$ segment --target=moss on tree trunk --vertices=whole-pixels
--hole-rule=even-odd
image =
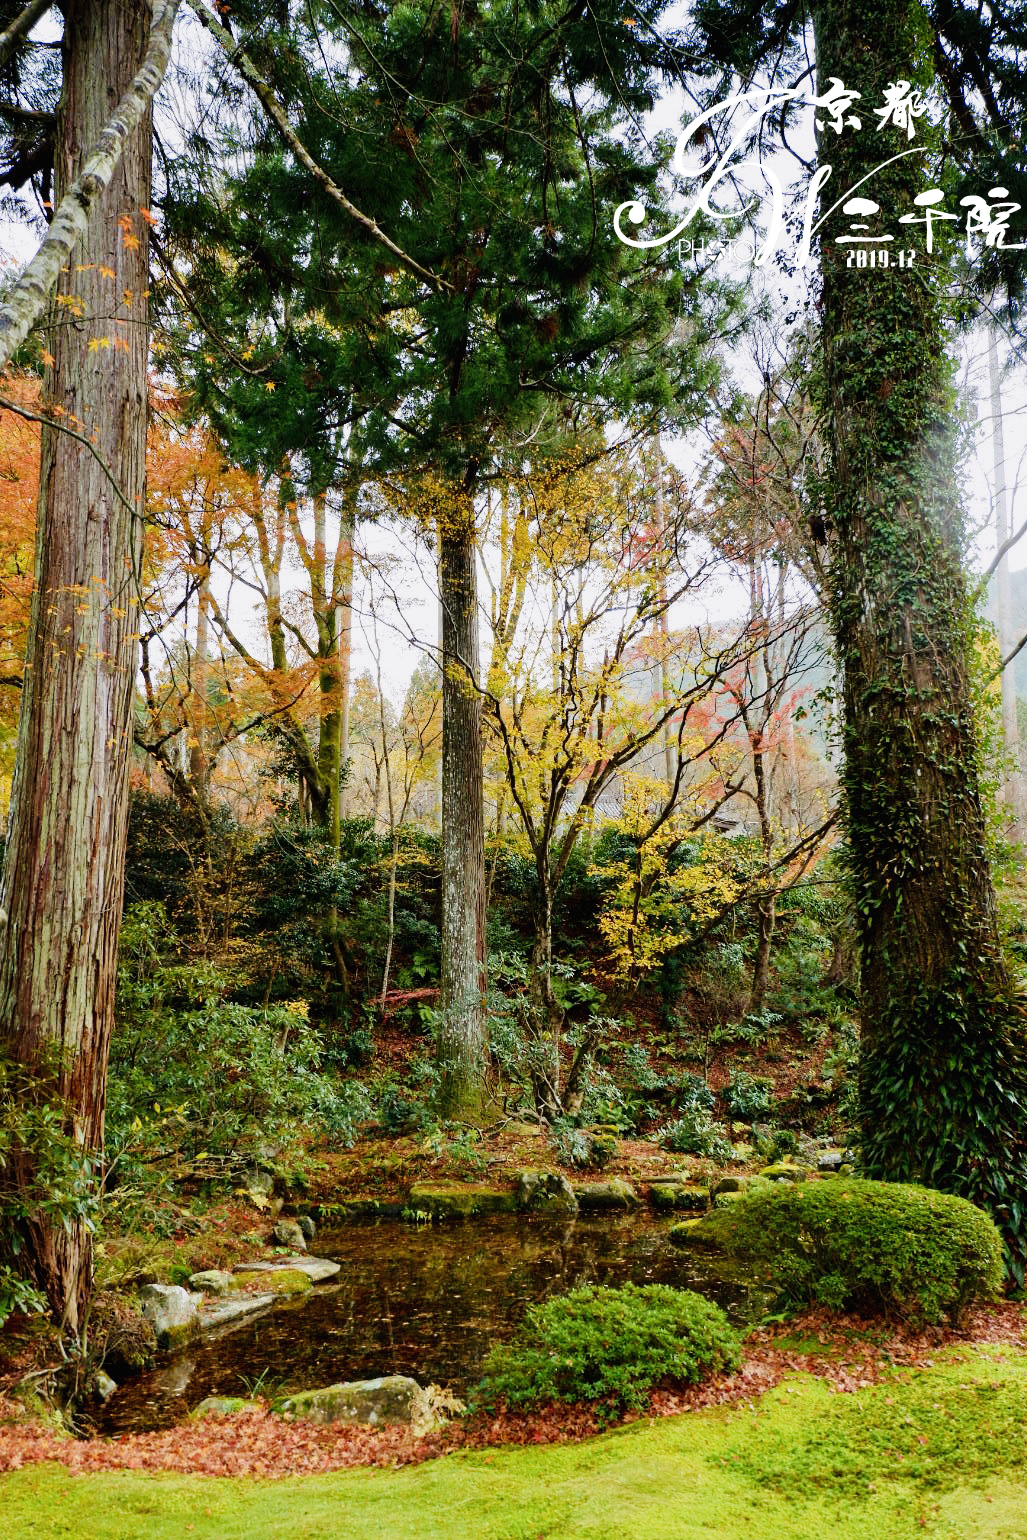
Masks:
[[[919,1181],[984,1203],[1004,1230],[1015,1274],[1023,1276],[1026,1100],[1024,1010],[1002,958],[986,844],[970,671],[973,620],[963,568],[964,531],[958,490],[953,392],[943,294],[950,250],[944,239],[926,256],[923,226],[910,239],[898,219],[931,184],[933,154],[910,154],[877,174],[859,190],[882,206],[877,234],[891,230],[898,245],[918,247],[913,268],[878,271],[846,266],[851,247],[836,243],[849,221],[840,211],[824,227],[822,258],[823,371],[820,386],[830,451],[822,501],[834,533],[830,605],[844,681],[844,792],[862,951],[862,1041],[860,1078],[864,1161],[870,1177]],[[927,88],[933,77],[923,9],[911,0],[870,7],[862,0],[824,0],[813,7],[820,90],[835,76],[860,93],[861,132],[821,132],[821,152],[834,169],[824,204],[833,203],[888,157],[911,147],[904,127],[876,125],[886,86],[901,79]],[[931,147],[932,129],[917,118],[915,144]]]

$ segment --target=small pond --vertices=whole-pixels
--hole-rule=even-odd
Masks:
[[[602,1216],[564,1220],[503,1216],[427,1227],[384,1221],[319,1232],[311,1251],[342,1263],[341,1275],[296,1302],[283,1302],[215,1338],[189,1348],[151,1372],[125,1383],[95,1415],[95,1429],[104,1435],[156,1429],[178,1424],[208,1394],[242,1395],[263,1376],[263,1388],[278,1393],[396,1372],[451,1387],[460,1395],[477,1379],[492,1344],[509,1338],[530,1304],[582,1284],[661,1283],[694,1288],[721,1303],[736,1320],[745,1318],[748,1293],[740,1283],[726,1284],[703,1270],[703,1258],[687,1255],[669,1243],[667,1222],[647,1216]]]

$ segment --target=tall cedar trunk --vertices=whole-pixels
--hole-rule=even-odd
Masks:
[[[76,261],[61,277],[50,345],[54,358],[44,392],[91,437],[96,455],[68,435],[43,427],[34,597],[3,883],[3,904],[10,918],[0,938],[0,1034],[9,1052],[29,1068],[58,1061],[56,1090],[70,1108],[74,1136],[89,1150],[102,1144],[108,1050],[112,1025],[117,941],[122,908],[131,716],[145,471],[148,235],[140,211],[150,203],[151,127],[148,113],[129,142]],[[141,62],[151,11],[145,0],[66,0],[64,82],[56,150],[57,198],[72,180],[83,155]],[[67,1229],[39,1214],[24,1221],[25,1255],[32,1273],[71,1332],[81,1324],[92,1281],[90,1237],[81,1223]],[[32,1178],[24,1158],[14,1176],[25,1184]]]
[[[473,506],[468,496],[440,525],[439,558],[443,653],[442,846],[442,1018],[436,1047],[442,1079],[439,1106],[450,1115],[476,1116],[482,1109],[486,1042],[484,1013],[485,916],[482,709],[478,681],[478,623]]]
[[[825,231],[823,257],[823,400],[830,456],[823,498],[836,538],[831,571],[831,613],[844,679],[844,789],[862,956],[862,1153],[869,1176],[925,1183],[969,1197],[988,1207],[1004,1231],[1014,1274],[1022,1275],[1024,1250],[1025,1128],[1027,1097],[1023,1008],[1002,961],[987,853],[969,670],[972,622],[962,564],[964,535],[955,465],[952,386],[940,289],[951,257],[945,240],[927,257],[921,228],[915,267],[874,272],[845,265],[848,248],[834,243],[846,224],[840,213]],[[861,94],[862,131],[822,137],[821,146],[834,168],[831,202],[886,159],[909,147],[904,127],[877,132],[873,114],[891,81],[930,85],[930,51],[921,4],[906,0],[870,7],[862,0],[822,0],[813,7],[820,89],[835,75]],[[930,183],[929,161],[913,154],[878,173],[860,190],[882,206],[880,231],[895,231],[895,247],[912,245],[898,219]],[[918,142],[931,141],[925,117],[916,122]]]

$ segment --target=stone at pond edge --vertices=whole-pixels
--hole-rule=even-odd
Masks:
[[[190,1288],[205,1294],[222,1295],[226,1294],[233,1286],[232,1273],[218,1269],[208,1269],[191,1274],[189,1281]]]
[[[639,1204],[640,1200],[633,1186],[623,1178],[611,1178],[603,1182],[583,1184],[573,1184],[572,1191],[581,1210],[601,1210],[633,1208]]]
[[[722,1209],[728,1207],[737,1202],[745,1195],[741,1191],[729,1191],[718,1192],[713,1201],[713,1207],[716,1209]]]
[[[257,1261],[238,1263],[233,1270],[235,1276],[241,1273],[258,1274],[269,1274],[289,1270],[297,1271],[306,1275],[312,1283],[317,1283],[338,1274],[342,1268],[339,1263],[328,1259],[304,1255],[284,1258],[271,1262]]]
[[[315,1222],[311,1216],[307,1214],[297,1216],[297,1222],[306,1240],[309,1241],[314,1238],[316,1231]]]
[[[279,1296],[294,1296],[309,1292],[314,1285],[308,1273],[295,1267],[269,1270],[239,1270],[234,1275],[235,1284],[242,1288],[248,1283],[260,1283],[262,1291]]]
[[[509,1190],[490,1188],[479,1184],[434,1182],[418,1182],[411,1187],[404,1217],[415,1220],[424,1219],[433,1221],[454,1218],[469,1218],[476,1215],[516,1212],[518,1205],[517,1194]]]
[[[282,1411],[285,1416],[304,1419],[321,1424],[364,1424],[374,1426],[396,1423],[425,1427],[433,1422],[428,1395],[417,1382],[406,1376],[394,1375],[370,1380],[340,1383],[324,1388],[302,1392],[283,1402]]]
[[[189,1415],[191,1420],[201,1420],[209,1416],[226,1417],[242,1413],[262,1410],[260,1403],[244,1398],[212,1395],[204,1399]]]
[[[697,1184],[678,1183],[674,1184],[664,1182],[652,1185],[650,1191],[650,1201],[657,1210],[705,1211],[710,1206],[710,1194],[707,1188]]]
[[[721,1194],[731,1192],[735,1193],[744,1191],[748,1185],[748,1177],[737,1175],[727,1175],[722,1177],[710,1187],[711,1195],[715,1198]]]
[[[781,1162],[764,1167],[758,1174],[760,1178],[775,1182],[785,1181],[798,1182],[806,1180],[809,1173],[805,1168],[786,1162]]]
[[[682,1185],[689,1184],[694,1180],[691,1170],[680,1169],[648,1178],[650,1187],[665,1185]]]
[[[139,1290],[139,1304],[143,1315],[153,1326],[158,1348],[166,1351],[179,1347],[194,1339],[199,1330],[198,1305],[202,1296],[192,1294],[179,1285],[147,1284]]]
[[[201,1328],[204,1333],[211,1333],[226,1325],[249,1316],[274,1303],[275,1295],[268,1292],[253,1294],[244,1294],[240,1292],[226,1298],[212,1300],[201,1309],[199,1319]]]
[[[518,1175],[517,1199],[519,1208],[525,1211],[559,1213],[573,1215],[578,1212],[578,1202],[573,1189],[567,1178],[560,1173],[553,1173],[536,1170],[523,1170]]]
[[[93,1395],[100,1403],[105,1403],[118,1388],[117,1382],[101,1369],[96,1372],[93,1382]]]
[[[272,1240],[275,1244],[285,1246],[300,1252],[306,1252],[306,1238],[302,1229],[296,1221],[279,1219],[272,1229]]]

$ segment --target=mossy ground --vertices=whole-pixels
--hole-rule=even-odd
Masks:
[[[929,1369],[894,1371],[878,1384],[851,1394],[836,1394],[827,1382],[800,1373],[753,1402],[649,1422],[645,1419],[587,1443],[453,1455],[409,1469],[349,1471],[301,1479],[266,1481],[142,1475],[134,1472],[75,1475],[56,1465],[33,1466],[4,1475],[1,1507],[10,1532],[141,1540],[194,1535],[197,1540],[245,1540],[256,1533],[278,1540],[349,1533],[367,1540],[540,1540],[741,1540],[755,1534],[762,1540],[898,1540],[921,1535],[954,1540],[1027,1540],[1027,1467],[1023,1438],[1027,1399],[1027,1354],[1010,1348],[943,1350]]]

